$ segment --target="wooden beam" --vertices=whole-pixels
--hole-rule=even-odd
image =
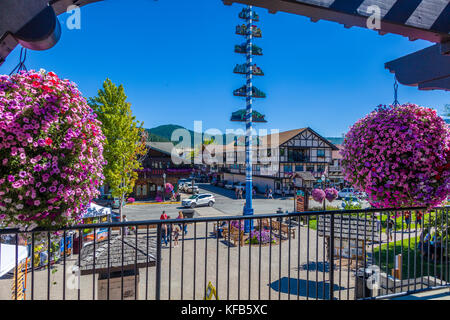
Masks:
[[[437,44],[392,61],[386,63],[385,68],[396,75],[397,80],[402,84],[410,86],[416,86],[420,89],[425,90],[437,89],[450,90],[450,55],[445,55],[441,54],[442,46]]]
[[[441,0],[362,0],[223,0],[225,1],[252,5],[305,16],[318,20],[320,19],[337,22],[349,26],[356,26],[368,28],[367,23],[368,19],[373,13],[369,10],[371,6],[377,6],[380,10],[381,23],[378,32],[399,34],[412,39],[420,39],[438,43],[450,41],[450,2]]]

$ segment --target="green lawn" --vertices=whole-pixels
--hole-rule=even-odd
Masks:
[[[443,265],[440,264],[440,257],[436,263],[436,272],[435,269],[435,263],[429,257],[429,264],[428,262],[428,258],[424,257],[423,260],[419,250],[416,250],[416,244],[419,238],[412,237],[408,239],[403,239],[403,247],[401,240],[397,241],[394,243],[389,243],[389,250],[387,244],[381,245],[381,252],[379,247],[374,248],[373,257],[373,262],[380,267],[382,272],[386,272],[386,258],[388,255],[388,272],[391,276],[391,271],[394,267],[394,256],[402,253],[402,273],[403,279],[418,277],[422,276],[422,269],[424,276],[435,276],[440,279],[441,268],[444,275],[444,281],[448,276],[448,268],[445,267],[445,253],[443,248]],[[381,265],[379,265],[380,253],[381,255]],[[408,252],[409,254],[409,269],[408,266]]]

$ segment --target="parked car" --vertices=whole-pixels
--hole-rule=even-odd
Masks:
[[[211,194],[196,194],[198,195],[193,195],[190,197],[182,201],[182,205],[183,207],[187,207],[194,208],[200,206],[213,206],[215,203],[215,199],[213,195]]]
[[[180,179],[181,181],[181,185],[179,181],[179,190],[183,192],[187,192],[187,188],[191,186],[192,186],[192,184],[193,180],[195,184],[195,180],[189,179]]]
[[[96,198],[92,201],[101,206],[107,207],[111,207],[113,202],[113,198],[111,194],[103,194]]]
[[[180,187],[184,185],[187,180],[188,179],[179,179],[178,182],[178,189],[179,187],[178,191],[180,188]]]
[[[110,194],[103,194],[105,195],[101,195],[100,197],[93,200],[96,204],[107,207],[111,207],[113,209],[118,209],[120,206],[120,201],[119,197],[112,197],[112,195]],[[123,198],[122,206],[125,206],[126,204],[126,200],[124,199]]]
[[[356,197],[355,190],[352,188],[343,188],[338,194],[338,199],[342,199],[348,197]]]
[[[364,200],[368,198],[368,196],[365,192],[361,191],[355,191],[355,196],[359,199]]]
[[[199,189],[198,186],[194,185],[195,186],[189,185],[185,185],[184,189],[186,193],[198,194],[199,193]]]
[[[222,181],[218,181],[216,185],[219,187],[224,187],[224,186],[226,182],[227,181],[220,180]]]
[[[234,188],[234,183],[231,181],[229,181],[225,183],[224,187],[227,189],[233,190]]]
[[[111,207],[113,209],[118,209],[120,206],[120,201],[119,197],[114,197],[113,200]],[[122,207],[126,205],[126,199],[123,199],[122,203]]]

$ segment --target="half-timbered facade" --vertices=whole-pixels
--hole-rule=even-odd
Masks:
[[[269,135],[255,139],[252,155],[253,169],[252,167],[253,179],[253,183],[260,192],[264,192],[268,188],[272,189],[276,193],[286,192],[288,194],[293,192],[292,177],[297,172],[308,172],[319,182],[322,176],[327,173],[332,162],[332,152],[338,150],[331,142],[321,136],[310,128],[302,128]],[[239,140],[226,146],[223,155],[223,163],[217,165],[218,169],[217,171],[222,174],[222,179],[235,182],[245,182],[245,148]]]

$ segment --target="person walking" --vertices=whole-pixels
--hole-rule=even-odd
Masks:
[[[275,199],[273,197],[273,193],[272,189],[269,189],[268,194],[268,199]]]
[[[184,222],[183,224],[178,224],[178,225],[180,228],[180,230],[184,230],[183,231],[186,236],[187,232],[187,226]],[[184,219],[184,215],[183,215],[182,211],[179,211],[179,213],[177,219]]]
[[[239,188],[239,192],[238,190],[239,195],[239,199],[243,199],[243,192],[242,188]]]
[[[395,224],[394,220],[389,216],[387,222],[386,230],[386,234],[388,237],[391,242],[392,240],[392,235]]]
[[[165,245],[169,244],[168,243],[168,228],[167,224],[162,224],[161,229],[161,245],[164,240]],[[164,210],[160,217],[160,220],[167,220],[168,218],[168,217]]]
[[[180,228],[177,225],[174,229],[173,234],[174,241],[173,248],[178,247],[179,241]]]
[[[422,228],[422,220],[423,216],[422,212],[418,211],[416,213],[416,223],[415,221],[416,228],[417,230],[417,226],[419,226],[419,230],[423,229]]]
[[[405,214],[404,219],[405,225],[406,223],[406,227],[409,231],[409,228],[411,220],[410,212],[408,210]]]

